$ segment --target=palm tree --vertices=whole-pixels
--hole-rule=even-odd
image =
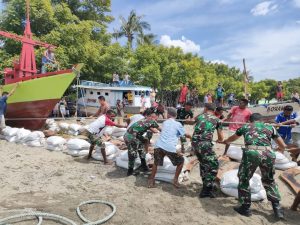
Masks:
[[[126,36],[127,40],[127,43],[130,48],[132,48],[132,44],[135,36],[138,35],[142,35],[144,34],[144,30],[150,30],[151,28],[150,24],[148,22],[144,21],[142,21],[143,16],[138,16],[134,10],[132,10],[129,15],[127,20],[122,16],[120,16],[121,27],[116,31],[112,34],[115,39]]]
[[[137,44],[140,45],[146,44],[148,45],[157,44],[158,41],[156,39],[157,36],[151,33],[147,34],[138,34],[137,39]]]

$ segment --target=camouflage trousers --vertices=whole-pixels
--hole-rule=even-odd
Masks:
[[[213,150],[213,144],[210,142],[198,142],[196,146],[192,146],[200,163],[200,175],[202,179],[203,185],[205,187],[213,187],[217,175],[219,164],[217,157],[217,156]]]
[[[274,166],[275,162],[275,153],[270,150],[257,150],[243,149],[243,155],[241,163],[239,169],[238,173],[239,181],[238,189],[239,201],[241,204],[250,205],[251,203],[251,194],[250,189],[249,182],[258,166],[260,168],[262,176],[262,183],[266,191],[268,200],[274,202],[279,202],[281,199],[279,192],[278,187],[274,179],[275,170]]]
[[[128,170],[129,168],[133,169],[134,168],[135,160],[138,156],[138,154],[141,160],[141,161],[145,159],[146,155],[144,148],[144,144],[138,139],[134,139],[129,142],[126,143],[128,150]]]

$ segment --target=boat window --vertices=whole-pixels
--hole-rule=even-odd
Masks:
[[[143,92],[139,91],[139,95],[142,95],[142,93]]]
[[[106,92],[105,95],[106,96],[108,96],[110,94]]]
[[[101,95],[101,93],[99,92],[97,92],[97,95]]]
[[[148,91],[146,91],[146,96],[149,96],[150,94],[150,92]]]
[[[135,91],[135,95],[138,96],[138,91]]]
[[[93,91],[91,91],[90,94],[93,95]]]
[[[86,90],[85,88],[84,91],[85,95],[87,91]]]

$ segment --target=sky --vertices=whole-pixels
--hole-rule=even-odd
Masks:
[[[273,0],[269,1],[257,0],[137,0],[112,0],[112,15],[116,18],[109,26],[109,32],[120,26],[119,18],[120,14],[126,18],[132,9],[136,10],[138,15],[144,15],[144,20],[150,23],[151,27],[151,33],[155,34],[159,43],[166,46],[178,46],[182,48],[184,52],[191,52],[197,54],[206,60],[218,63],[222,63],[242,69],[242,59],[245,58],[247,69],[256,81],[268,78],[279,80],[285,80],[300,77],[300,0]]]

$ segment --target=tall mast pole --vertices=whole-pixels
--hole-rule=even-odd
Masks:
[[[247,100],[248,98],[248,79],[245,60],[243,57],[243,64],[244,72],[243,70],[244,76],[244,95]]]

